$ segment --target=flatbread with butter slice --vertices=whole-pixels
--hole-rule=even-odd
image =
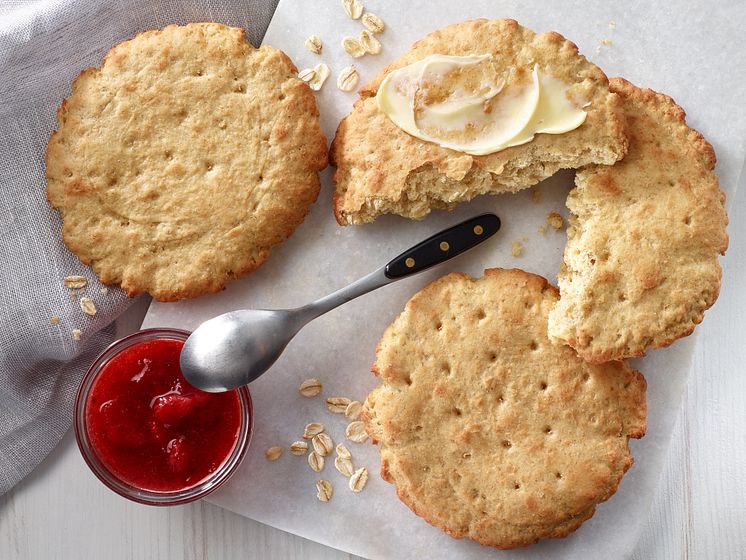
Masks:
[[[555,32],[537,34],[512,20],[472,20],[449,26],[426,36],[363,88],[353,110],[339,125],[331,153],[332,163],[336,166],[334,204],[336,218],[341,225],[370,222],[380,215],[390,213],[421,220],[433,208],[450,208],[479,194],[513,192],[532,186],[563,168],[576,168],[592,163],[611,165],[625,155],[627,146],[624,123],[617,96],[609,91],[607,79],[603,72],[580,55],[575,45]],[[440,138],[429,133],[416,136],[396,122],[396,111],[381,110],[382,104],[397,102],[396,90],[386,98],[386,87],[396,73],[407,72],[409,65],[426,64],[429,57],[440,65],[453,58],[482,59],[494,67],[494,80],[485,84],[487,93],[479,91],[481,84],[469,89],[474,96],[484,95],[487,103],[497,100],[496,111],[515,89],[525,88],[519,101],[531,96],[532,80],[541,85],[555,81],[566,85],[566,97],[583,113],[582,124],[566,132],[562,127],[548,127],[544,132],[524,134],[521,142],[509,142],[520,138],[524,128],[514,121],[514,111],[504,110],[505,119],[496,121],[497,129],[514,126],[513,133],[485,149],[471,149],[464,144],[465,137],[455,138],[446,131]],[[431,115],[435,106],[441,110],[454,96],[438,96],[437,87],[433,87],[435,102],[428,107]],[[540,94],[527,111],[520,111],[527,123],[539,108]],[[423,111],[417,127],[427,130],[427,111]]]

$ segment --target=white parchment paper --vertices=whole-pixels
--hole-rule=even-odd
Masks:
[[[271,445],[287,445],[299,438],[307,421],[322,421],[336,442],[344,439],[345,418],[327,411],[322,401],[325,396],[342,395],[362,400],[376,382],[370,371],[377,340],[411,295],[429,281],[454,269],[478,275],[487,267],[519,267],[555,281],[565,240],[564,232],[537,233],[549,210],[567,214],[563,202],[572,185],[573,173],[561,173],[540,185],[541,201],[533,204],[530,192],[474,200],[451,213],[435,212],[421,223],[388,216],[362,227],[339,227],[332,217],[330,170],[324,172],[321,197],[304,223],[257,273],[231,284],[224,293],[175,304],[152,304],[144,326],[175,326],[190,329],[218,313],[245,307],[267,308],[299,306],[353,281],[435,231],[483,211],[495,211],[503,220],[502,232],[479,248],[438,268],[367,295],[315,321],[300,333],[271,371],[250,386],[255,404],[255,430],[250,452],[237,475],[209,500],[250,518],[353,553],[372,558],[618,558],[629,554],[646,515],[661,469],[690,365],[695,336],[681,341],[634,363],[648,378],[648,435],[631,446],[636,461],[615,496],[599,507],[595,516],[568,539],[544,542],[522,550],[502,552],[448,537],[418,518],[396,498],[394,487],[380,480],[378,453],[372,445],[348,443],[357,466],[368,466],[372,477],[362,494],[353,494],[329,460],[322,474],[310,471],[305,458],[285,453],[280,460],[268,464],[263,453]],[[264,42],[285,50],[301,69],[325,61],[333,74],[318,97],[324,129],[330,141],[340,119],[349,112],[356,95],[339,92],[334,85],[339,70],[354,61],[364,82],[421,36],[439,27],[473,17],[510,17],[537,31],[557,30],[576,43],[581,52],[607,72],[672,95],[688,112],[688,123],[702,131],[715,147],[719,161],[717,168],[725,194],[732,195],[746,152],[746,114],[740,106],[746,89],[746,51],[741,47],[739,25],[746,21],[745,3],[633,2],[614,3],[514,1],[367,0],[363,3],[386,22],[382,54],[352,61],[340,46],[342,36],[359,34],[361,23],[346,18],[338,0],[315,1],[281,0]],[[303,399],[296,393],[300,381],[316,375],[325,383],[322,397]],[[314,484],[320,477],[330,480],[336,489],[331,503],[316,500]],[[322,57],[304,50],[304,38],[317,33],[325,43]],[[510,241],[523,240],[524,255],[511,257]]]

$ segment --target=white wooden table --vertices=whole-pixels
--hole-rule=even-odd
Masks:
[[[746,311],[746,292],[743,288],[746,271],[746,193],[743,180],[733,207],[740,208],[730,226],[731,245],[726,262],[725,284],[720,299],[699,330],[701,340],[660,485],[644,529],[637,544],[633,559],[678,558],[733,560],[746,558]],[[76,559],[185,558],[338,559],[355,557],[263,525],[204,502],[164,509],[137,505],[120,498],[98,482],[83,463],[71,433],[32,475],[0,500],[0,556],[1,560],[68,558]],[[122,332],[137,329],[148,304],[143,299],[119,322]]]

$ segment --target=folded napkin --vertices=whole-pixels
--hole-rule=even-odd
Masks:
[[[261,42],[278,0],[121,0],[47,0],[28,2],[0,0],[0,494],[5,493],[41,462],[70,427],[76,389],[89,364],[115,337],[115,319],[133,302],[118,289],[102,287],[91,270],[66,249],[60,238],[61,219],[46,201],[44,159],[47,139],[56,126],[55,113],[62,100],[70,94],[70,82],[85,68],[99,65],[108,48],[144,30],[193,21],[213,21],[246,28],[248,37],[255,46]],[[65,287],[63,278],[73,275],[86,276],[88,283],[82,290]],[[98,309],[93,317],[82,312],[80,298],[89,297]]]

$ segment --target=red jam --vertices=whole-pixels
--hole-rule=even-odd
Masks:
[[[241,427],[241,405],[237,391],[213,394],[200,391],[189,385],[181,373],[179,359],[183,341],[170,339],[155,339],[134,344],[113,357],[102,369],[93,384],[86,403],[86,428],[93,451],[107,468],[122,481],[141,489],[162,492],[180,491],[199,484],[222,466],[235,447]]]

